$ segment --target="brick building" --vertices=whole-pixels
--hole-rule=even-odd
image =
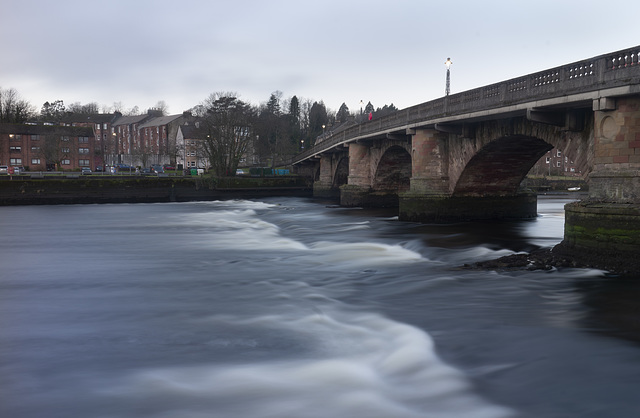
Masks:
[[[95,168],[95,137],[93,128],[45,124],[0,124],[0,165],[21,166],[32,171],[59,170],[73,170],[85,167]]]

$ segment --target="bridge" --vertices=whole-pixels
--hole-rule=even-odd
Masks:
[[[566,206],[565,245],[599,251],[603,249],[640,251],[640,66],[638,58],[640,45],[528,75],[437,99],[404,109],[382,118],[360,123],[321,135],[313,146],[294,158],[292,164],[297,172],[314,178],[314,196],[339,196],[342,206],[398,206],[400,220],[425,222],[534,217],[537,209],[536,196],[521,187],[522,181],[536,161],[552,148],[574,150],[573,159],[586,177],[589,188],[589,197],[579,204]]]

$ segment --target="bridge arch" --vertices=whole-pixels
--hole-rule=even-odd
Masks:
[[[349,170],[349,160],[348,156],[343,156],[345,157],[340,158],[336,166],[335,170],[332,177],[333,179],[332,184],[332,188],[338,188],[343,185],[347,184],[348,180]]]
[[[452,196],[512,195],[517,193],[520,183],[535,164],[545,153],[554,147],[565,153],[570,148],[573,152],[572,158],[583,173],[588,173],[590,166],[590,138],[592,131],[588,122],[581,131],[568,131],[555,126],[533,122],[523,119],[496,122],[479,125],[471,134],[475,139],[459,136],[449,138],[449,168],[450,190]]]
[[[452,195],[456,196],[500,195],[511,195],[517,193],[520,184],[534,164],[548,151],[554,146],[538,138],[532,137],[510,136],[496,139],[483,147],[469,160],[454,186]]]
[[[380,158],[376,167],[372,183],[373,189],[377,191],[402,192],[409,190],[412,171],[412,162],[410,153],[406,148],[398,145],[390,145],[384,152]]]

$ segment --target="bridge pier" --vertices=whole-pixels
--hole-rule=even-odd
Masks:
[[[533,218],[537,216],[537,197],[535,193],[524,193],[512,196],[453,196],[414,194],[408,192],[399,197],[399,220],[428,223],[442,223],[475,220],[512,219]]]
[[[522,192],[521,193],[488,195],[452,195],[449,174],[449,140],[448,135],[433,129],[418,129],[411,131],[412,137],[412,175],[409,192],[401,194],[399,198],[399,220],[432,223],[453,222],[471,220],[520,218],[530,218],[537,216],[537,198],[535,194]]]
[[[330,198],[337,199],[340,194],[339,188],[335,186],[334,178],[337,164],[333,158],[334,154],[324,154],[320,156],[320,170],[319,179],[313,183],[313,196],[321,198]]]
[[[580,260],[596,267],[617,271],[631,271],[640,272],[640,261],[637,256],[640,252],[640,98],[618,98],[615,103],[610,99],[594,99],[594,154],[593,169],[588,178],[589,196],[586,200],[565,205],[565,223],[564,240],[555,251],[567,253]]]

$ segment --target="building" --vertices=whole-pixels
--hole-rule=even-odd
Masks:
[[[31,171],[60,170],[74,170],[83,167],[95,168],[95,135],[92,127],[80,127],[46,124],[0,124],[0,165],[20,166]]]
[[[203,142],[206,137],[206,132],[199,127],[199,122],[192,124],[187,124],[179,126],[176,140],[177,150],[176,163],[178,167],[181,165],[186,169],[191,168],[198,168],[209,169],[209,162],[204,151]]]
[[[161,116],[151,118],[146,120],[138,126],[138,137],[133,146],[132,152],[135,157],[136,164],[145,167],[155,164],[168,164],[175,165],[179,154],[176,148],[176,140],[180,125],[185,119],[184,114]]]
[[[529,173],[530,175],[541,176],[556,176],[579,177],[583,177],[583,173],[578,169],[574,161],[570,156],[570,149],[567,153],[563,153],[561,150],[554,148],[546,153],[534,166]]]

